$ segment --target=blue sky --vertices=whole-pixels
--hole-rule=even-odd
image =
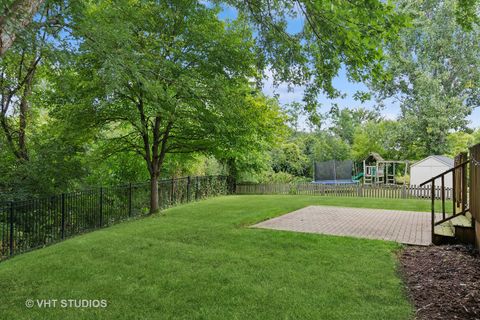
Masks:
[[[333,82],[335,88],[341,91],[346,97],[331,100],[325,95],[320,95],[318,100],[322,106],[321,112],[328,112],[332,103],[337,103],[340,108],[354,108],[358,107],[373,108],[375,101],[367,101],[363,103],[359,101],[354,100],[353,96],[358,91],[368,91],[366,85],[362,83],[350,82],[347,77],[346,71],[343,67]],[[272,79],[267,78],[264,82],[263,92],[269,96],[278,95],[279,102],[283,105],[293,102],[302,102],[303,92],[303,87],[293,87],[291,91],[286,83],[281,84],[277,87],[274,86]],[[400,111],[398,100],[392,98],[384,102],[384,107],[381,111],[382,115],[388,119],[394,119],[399,115]],[[288,32],[295,33],[301,30],[304,22],[302,17],[288,20]],[[475,128],[480,128],[480,108],[476,108],[469,117],[470,127]],[[230,7],[224,7],[219,16],[223,19],[235,19],[237,15],[236,10]],[[306,127],[305,124],[300,127]]]
[[[345,70],[341,69],[338,75],[334,80],[334,87],[338,89],[346,95],[345,98],[331,99],[321,94],[318,100],[322,105],[321,112],[328,112],[332,103],[337,103],[340,108],[356,108],[358,107],[373,108],[375,104],[374,100],[364,102],[364,103],[354,100],[353,96],[358,91],[369,91],[365,84],[356,82],[350,82],[347,77]],[[289,90],[286,83],[282,84],[277,87],[273,86],[271,79],[266,79],[263,90],[265,94],[272,96],[277,93],[279,101],[282,105],[297,101],[298,102],[302,102],[303,92],[303,87],[294,87],[293,90]],[[400,111],[399,102],[395,99],[392,98],[384,101],[384,108],[381,110],[381,114],[387,119],[394,119],[399,115]],[[480,108],[476,108],[468,118],[470,122],[470,127],[475,128],[480,128]],[[300,127],[306,127],[304,125]]]

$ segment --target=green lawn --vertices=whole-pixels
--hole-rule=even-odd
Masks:
[[[286,319],[408,319],[412,314],[412,308],[407,299],[397,272],[396,250],[401,246],[390,242],[247,228],[250,224],[309,205],[318,204],[413,210],[428,210],[429,202],[420,200],[386,200],[308,196],[229,196],[189,204],[166,210],[163,214],[125,223],[70,239],[61,243],[15,257],[0,264],[0,319]],[[25,308],[25,299],[107,299],[107,308]]]

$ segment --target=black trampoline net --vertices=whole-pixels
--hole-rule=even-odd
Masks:
[[[324,180],[344,180],[352,178],[353,168],[353,160],[345,160],[341,161],[335,160],[328,160],[330,161],[319,162],[315,162],[315,181]]]

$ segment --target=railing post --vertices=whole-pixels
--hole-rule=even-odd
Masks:
[[[132,184],[130,181],[129,185],[128,198],[128,207],[129,217],[131,217],[133,212],[132,209],[132,195],[133,191]]]
[[[104,226],[103,225],[103,187],[100,187],[100,192],[99,197],[100,195],[99,204],[100,205],[99,212],[99,217],[100,227]]]
[[[442,217],[444,220],[446,215],[445,210],[445,184],[444,177],[446,176],[442,176],[441,179],[441,192],[442,210]]]
[[[187,178],[187,202],[190,202],[190,196],[191,182],[191,178],[189,175]]]
[[[434,240],[434,236],[435,218],[435,180],[432,180],[431,189],[431,235],[432,243]]]
[[[9,215],[10,225],[9,244],[10,255],[11,257],[14,253],[14,226],[13,221],[14,209],[14,205],[13,200],[11,203],[10,201]]]
[[[468,201],[467,188],[467,165],[464,165],[462,168],[462,200],[462,212],[465,214],[467,202]]]
[[[65,237],[65,195],[63,192],[61,195],[61,239],[64,239]]]
[[[456,193],[456,172],[455,168],[452,172],[453,183],[452,194],[452,204],[453,202],[452,214],[455,215],[456,213],[457,204]]]
[[[475,231],[477,221],[475,220],[480,219],[478,211],[479,211],[478,207],[479,203],[478,198],[479,189],[478,178],[478,168],[477,164],[478,160],[479,152],[480,149],[478,144],[470,148],[470,159],[468,164],[469,166],[468,170],[470,174],[469,185],[469,191],[470,195],[469,200],[469,204],[468,208],[470,212],[471,216],[471,226]],[[479,231],[476,231],[478,235]]]

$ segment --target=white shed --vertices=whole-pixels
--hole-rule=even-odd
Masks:
[[[411,165],[410,176],[410,184],[413,186],[417,186],[433,177],[438,175],[454,167],[454,160],[448,157],[444,156],[436,155],[432,155],[415,163]],[[453,188],[453,182],[452,173],[450,173],[445,176],[445,188]],[[435,185],[439,187],[441,184],[441,178],[435,180]]]

